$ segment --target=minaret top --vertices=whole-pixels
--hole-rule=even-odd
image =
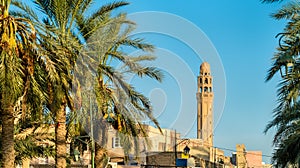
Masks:
[[[205,62],[203,62],[200,67],[200,74],[204,75],[206,72],[206,76],[207,74],[210,75],[210,67],[209,63]]]

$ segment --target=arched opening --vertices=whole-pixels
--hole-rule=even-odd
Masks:
[[[208,80],[209,79],[205,78],[205,84],[208,84]]]
[[[203,82],[202,78],[200,78],[200,84],[204,83]]]
[[[210,87],[209,90],[209,92],[212,92],[212,87]]]
[[[200,93],[202,93],[202,87],[200,87],[199,90]]]
[[[204,87],[204,92],[208,92],[208,87]]]

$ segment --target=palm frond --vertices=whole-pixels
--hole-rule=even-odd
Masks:
[[[12,1],[12,5],[13,5],[22,11],[19,11],[21,12],[13,11],[11,13],[12,16],[18,16],[16,17],[31,19],[33,21],[39,21],[38,16],[34,10],[29,6],[23,2],[22,2],[18,0],[14,0]]]
[[[282,2],[284,0],[260,0],[264,3],[271,3],[278,2]]]
[[[299,11],[300,11],[300,7],[298,2],[291,2],[285,5],[278,11],[276,13],[272,14],[272,17],[279,20],[280,19],[291,19],[297,15],[298,15]]]
[[[112,11],[120,7],[128,5],[130,3],[123,1],[117,1],[119,2],[115,2],[107,4],[104,5],[89,17],[87,18],[87,22],[92,22],[96,19],[99,19],[99,15],[101,17],[107,15],[105,14],[109,14]]]

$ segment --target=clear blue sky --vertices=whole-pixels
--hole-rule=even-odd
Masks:
[[[135,80],[136,87],[142,92],[151,98],[154,108],[154,112],[162,127],[179,130],[184,137],[195,138],[196,134],[196,78],[199,73],[199,66],[204,61],[208,61],[211,65],[214,81],[215,101],[214,106],[215,117],[214,146],[231,149],[235,149],[235,145],[239,143],[245,144],[247,150],[260,150],[266,155],[272,155],[272,130],[268,135],[263,134],[264,127],[272,118],[272,111],[276,104],[276,86],[278,78],[267,83],[264,81],[267,71],[271,64],[271,58],[278,43],[274,36],[283,29],[284,23],[272,19],[269,15],[283,4],[261,4],[259,0],[244,1],[238,0],[221,0],[217,1],[191,0],[187,1],[179,0],[128,0],[131,4],[118,10],[126,12],[138,22],[139,37],[145,37],[147,42],[153,43],[157,48],[156,54],[158,58],[154,65],[160,68],[165,74],[165,79],[162,84],[149,80]],[[111,1],[105,0],[93,5],[98,5]],[[263,157],[264,162],[269,162],[269,158]],[[149,23],[151,28],[146,28]],[[229,155],[229,151],[224,151]],[[153,11],[151,13],[145,11]]]
[[[272,155],[272,131],[266,135],[262,133],[266,125],[272,118],[272,111],[276,104],[276,85],[279,78],[265,84],[265,78],[267,71],[271,64],[271,58],[278,43],[274,36],[283,29],[284,23],[271,19],[270,14],[276,11],[283,4],[261,4],[259,0],[244,1],[236,0],[205,1],[193,0],[188,1],[178,0],[128,0],[132,4],[120,10],[129,13],[151,11],[166,12],[186,19],[203,31],[217,50],[224,69],[226,83],[217,83],[216,73],[222,73],[222,67],[212,67],[215,89],[215,101],[222,94],[220,90],[225,89],[226,95],[224,110],[222,110],[222,103],[215,103],[215,107],[218,118],[222,112],[222,117],[215,122],[214,139],[214,145],[235,150],[235,144],[244,143],[247,150],[260,150],[266,155]],[[182,132],[187,137],[196,138],[196,124],[189,129],[191,124],[195,124],[195,120],[172,123],[176,120],[181,120],[181,114],[188,115],[196,115],[196,77],[199,73],[199,66],[203,60],[208,61],[210,56],[198,54],[193,51],[193,47],[187,45],[180,39],[160,33],[151,33],[141,35],[159,48],[157,53],[158,59],[156,66],[162,68],[166,73],[165,81],[161,84],[149,81],[137,85],[145,94],[150,96],[154,106],[155,112],[162,127],[180,130],[187,125],[188,129]],[[188,28],[174,27],[173,20],[164,20],[160,17],[156,17],[158,28],[172,31],[176,29],[189,39],[194,37],[187,23]],[[138,21],[138,27],[149,22],[153,24],[153,20],[147,18]],[[269,158],[263,157],[264,162],[269,162]],[[199,47],[207,44],[199,43]],[[213,61],[208,63],[215,64]],[[186,90],[188,95],[184,94]]]

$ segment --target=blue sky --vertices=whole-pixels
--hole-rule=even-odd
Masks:
[[[222,103],[214,104],[220,118],[215,124],[214,137],[214,145],[220,147],[231,149],[235,149],[235,144],[244,143],[247,150],[261,150],[266,155],[272,155],[272,129],[266,136],[263,132],[266,125],[272,118],[272,111],[276,104],[276,85],[278,81],[278,76],[270,82],[265,83],[265,78],[267,71],[271,64],[271,58],[279,41],[274,36],[283,29],[284,22],[271,19],[270,14],[276,11],[283,4],[261,4],[259,0],[244,1],[236,0],[205,1],[193,0],[188,1],[176,0],[129,0],[130,5],[119,10],[129,13],[150,11],[157,12],[164,12],[180,17],[189,21],[203,32],[215,47],[223,66],[226,80],[225,84],[217,83],[216,73],[222,73],[222,67],[211,67],[213,72],[215,90],[215,101],[219,96],[220,90],[225,89],[226,97],[224,104],[224,110],[222,110]],[[192,119],[187,121],[172,123],[181,119],[182,115],[196,115],[196,77],[199,73],[199,67],[202,61],[211,60],[208,55],[204,56],[195,52],[193,47],[186,44],[180,39],[160,33],[149,33],[139,34],[149,42],[155,44],[159,50],[156,54],[159,61],[154,64],[166,72],[164,83],[160,84],[149,80],[137,82],[137,88],[150,97],[153,103],[155,112],[162,127],[180,130],[187,126],[183,133],[188,138],[196,138],[196,128],[194,124],[190,130],[190,124],[196,121]],[[171,22],[168,28],[169,20],[162,20],[163,17],[157,17],[157,25],[167,26],[163,31],[183,28],[179,26],[174,28]],[[151,19],[138,20],[137,28],[147,22],[154,23]],[[187,38],[192,38],[189,28],[185,28],[182,32]],[[269,157],[263,157],[264,162],[269,162]],[[204,44],[199,43],[199,48]],[[215,62],[209,62],[212,66]],[[188,95],[184,93],[187,89]],[[224,151],[229,155],[229,151]]]

